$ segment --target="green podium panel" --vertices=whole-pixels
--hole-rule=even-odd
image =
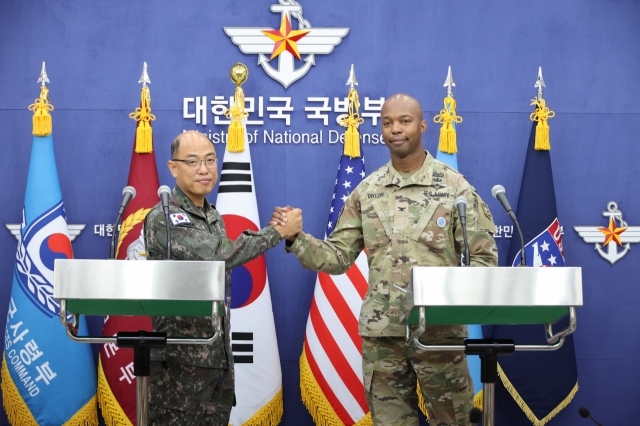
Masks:
[[[569,308],[582,306],[581,268],[571,267],[548,268],[514,267],[415,267],[412,271],[412,280],[411,293],[406,296],[413,299],[413,308],[407,322],[411,324],[418,324],[418,308],[424,308],[426,324],[441,325],[473,324],[490,325],[517,324],[535,324],[554,323],[569,314]]]
[[[427,325],[448,325],[471,324],[488,325],[533,324],[553,323],[568,315],[570,310],[566,307],[546,306],[537,307],[525,306],[520,307],[468,306],[462,306],[444,307],[426,307],[426,321]],[[411,324],[418,324],[418,309],[413,309],[407,322]]]
[[[211,316],[212,312],[212,302],[200,301],[176,301],[142,300],[104,300],[82,299],[67,299],[67,310],[75,314],[86,315],[109,316],[122,316],[126,315],[137,316]]]
[[[224,301],[224,289],[225,271],[224,262],[188,261],[131,261],[109,260],[59,260],[55,261],[54,276],[54,297],[66,301],[66,308],[70,313],[86,315],[182,316],[211,316],[213,301]]]

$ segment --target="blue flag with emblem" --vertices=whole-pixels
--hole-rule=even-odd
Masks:
[[[523,425],[529,422],[537,426],[545,425],[560,411],[570,403],[578,389],[577,374],[573,335],[569,335],[561,349],[550,352],[517,352],[513,355],[499,357],[499,375],[503,386],[496,386],[496,424]],[[526,254],[527,266],[548,267],[564,266],[564,254],[562,242],[562,229],[558,220],[550,154],[549,150],[535,150],[536,123],[534,123],[530,136],[516,214],[522,230]],[[495,338],[513,339],[517,344],[547,344],[543,325],[520,325],[516,326],[495,326],[485,328],[485,333]],[[520,262],[521,243],[518,238],[513,238],[510,245],[507,266],[517,266]],[[568,325],[565,319],[553,327],[561,330]]]
[[[472,378],[474,387],[474,406],[482,407],[482,392],[483,386],[480,373],[481,369],[480,357],[476,355],[471,355],[467,357],[470,374]],[[458,171],[457,162],[457,153],[449,154],[438,149],[436,156],[436,160],[440,161],[448,165]],[[474,339],[483,339],[482,327],[479,325],[468,325],[468,330],[469,338]]]
[[[68,338],[59,319],[59,304],[53,297],[54,260],[73,258],[56,166],[49,119],[49,133],[45,136],[34,136],[28,174],[22,221],[16,256],[5,334],[4,352],[2,362],[2,389],[4,408],[12,425],[98,425],[96,398],[96,371],[90,345],[75,343]],[[78,326],[86,333],[87,327],[83,316]],[[36,120],[34,115],[34,134],[36,134]],[[43,104],[47,105],[46,92]]]
[[[449,93],[444,103],[444,109],[433,119],[437,123],[443,123],[443,127],[441,130],[441,139],[435,159],[445,164],[458,171],[457,152],[457,138],[454,136],[455,143],[447,145],[444,132],[456,134],[456,124],[462,121],[460,117],[456,115],[455,108],[456,104],[451,93],[451,87],[455,86],[451,73],[451,67],[449,67],[447,79],[445,83],[445,87],[449,87]],[[474,387],[474,406],[482,408],[483,395],[482,393],[483,385],[481,381],[481,365],[479,356],[473,355],[467,357],[468,364]],[[469,338],[474,339],[483,339],[482,327],[479,325],[468,325],[468,330]],[[452,129],[447,132],[447,122]]]

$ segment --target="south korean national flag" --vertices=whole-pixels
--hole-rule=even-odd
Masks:
[[[170,219],[172,223],[174,226],[182,224],[190,224],[191,222],[187,215],[183,213],[172,213],[174,214],[170,214]]]

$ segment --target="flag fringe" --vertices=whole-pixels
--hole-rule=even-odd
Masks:
[[[86,404],[67,421],[62,426],[97,426],[99,425],[97,409],[97,397],[95,394]]]
[[[506,389],[534,426],[543,426],[546,424],[561,411],[568,406],[579,389],[578,381],[574,386],[565,399],[558,405],[546,416],[542,419],[537,418],[512,384],[498,363],[498,374],[505,388]]]
[[[4,409],[10,424],[16,426],[38,426],[38,424],[14,383],[9,372],[5,357],[3,353],[1,372],[2,383],[1,384]],[[97,399],[95,394],[90,400],[67,421],[62,426],[96,426],[99,424],[97,412]]]
[[[280,423],[283,413],[283,401],[282,386],[274,397],[242,425],[245,426],[274,426]]]
[[[112,391],[105,376],[100,355],[98,363],[98,390],[97,394],[101,412],[107,426],[133,426],[132,423],[120,405]]]
[[[427,420],[429,420],[429,418],[428,411],[426,407],[426,403],[423,396],[419,382],[420,381],[416,381],[417,386],[418,404],[419,407],[422,413],[423,413]]]
[[[1,372],[1,376],[2,380],[1,385],[4,409],[10,424],[16,426],[39,426],[13,381],[7,366],[5,354],[3,354]]]
[[[477,408],[482,411],[483,409],[483,390],[481,390],[475,395],[473,403],[473,407]]]
[[[344,426],[344,424],[335,412],[316,380],[312,371],[309,365],[304,346],[300,358],[300,384],[302,400],[317,426]],[[354,426],[372,426],[373,423],[369,412],[357,422]]]

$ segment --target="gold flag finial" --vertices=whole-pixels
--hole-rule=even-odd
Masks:
[[[227,142],[227,150],[230,152],[244,152],[244,146],[245,132],[242,124],[242,120],[247,118],[249,114],[245,111],[244,98],[244,93],[241,86],[248,78],[248,69],[243,63],[236,63],[231,68],[229,78],[236,84],[235,95],[235,102],[230,108],[225,111],[225,116],[232,121],[228,129]]]
[[[540,66],[537,80],[534,86],[538,91],[536,98],[531,100],[531,105],[535,105],[536,107],[535,111],[530,116],[530,120],[537,122],[534,148],[535,150],[550,151],[550,143],[548,119],[555,117],[555,112],[550,110],[546,105],[546,101],[543,97],[542,87],[546,88],[542,74],[542,70]]]
[[[344,154],[352,158],[357,158],[361,156],[360,147],[360,137],[358,129],[359,125],[363,123],[364,119],[359,116],[359,95],[355,88],[358,83],[355,76],[354,65],[352,64],[349,78],[346,84],[350,86],[347,100],[348,104],[348,114],[344,116],[340,122],[340,125],[347,128],[345,133]]]
[[[447,87],[447,94],[444,100],[444,107],[439,114],[434,117],[434,122],[442,125],[440,132],[439,145],[439,151],[450,154],[454,154],[457,153],[457,143],[456,124],[460,124],[462,122],[462,118],[456,114],[456,103],[452,93],[452,87],[455,87],[450,66],[449,66],[446,80],[443,87]]]
[[[128,115],[137,122],[135,152],[141,154],[153,152],[152,133],[151,121],[155,121],[156,119],[155,115],[151,114],[150,99],[150,90],[147,84],[151,84],[147,71],[147,63],[144,62],[142,75],[138,83],[143,83],[141,90],[141,98],[140,107]]]

